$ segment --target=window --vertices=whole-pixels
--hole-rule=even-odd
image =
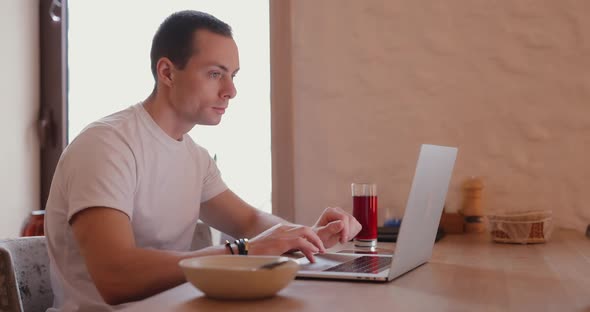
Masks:
[[[268,1],[212,1],[179,0],[169,1],[122,1],[106,0],[94,2],[71,0],[66,3],[68,8],[67,24],[68,32],[67,37],[68,91],[67,102],[68,138],[72,139],[90,122],[139,102],[149,95],[154,85],[150,70],[149,52],[152,36],[163,19],[174,11],[192,9],[208,12],[230,24],[234,30],[234,36],[240,51],[240,72],[235,80],[239,95],[230,102],[230,107],[219,127],[195,127],[190,133],[196,142],[208,149],[211,154],[216,156],[225,181],[235,192],[248,202],[264,211],[271,212],[270,78],[269,15]]]

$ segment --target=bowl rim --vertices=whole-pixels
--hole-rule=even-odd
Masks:
[[[257,267],[231,267],[215,266],[203,265],[199,266],[191,265],[189,264],[193,261],[197,261],[202,260],[206,258],[241,259],[238,257],[244,257],[260,259],[273,259],[280,260],[284,258],[298,265],[300,264],[293,259],[289,257],[283,256],[261,255],[247,255],[249,256],[241,255],[207,255],[205,256],[201,256],[186,258],[179,261],[178,264],[181,268],[186,269],[199,269],[233,271],[258,271]]]

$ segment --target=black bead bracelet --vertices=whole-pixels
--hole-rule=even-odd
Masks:
[[[227,247],[232,255],[234,254],[233,248],[232,250],[231,243],[227,240],[225,240],[225,243],[226,249]]]
[[[233,242],[237,245],[238,249],[238,254],[241,255],[248,255],[248,239],[246,238],[240,238],[242,239],[238,239]]]

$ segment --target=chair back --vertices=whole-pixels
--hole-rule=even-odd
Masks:
[[[49,271],[49,260],[46,245],[46,239],[43,235],[34,237],[27,237],[12,239],[0,240],[0,311],[33,312],[40,311],[44,311],[53,305],[53,293],[51,287]]]

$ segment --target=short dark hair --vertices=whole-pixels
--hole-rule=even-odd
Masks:
[[[165,19],[159,27],[153,38],[150,55],[151,61],[151,70],[155,80],[157,82],[156,66],[159,59],[163,57],[169,58],[177,68],[183,69],[187,63],[192,54],[199,52],[193,50],[193,34],[198,30],[203,29],[227,37],[232,38],[232,30],[229,25],[209,14],[202,12],[190,10],[185,10],[174,13]]]

